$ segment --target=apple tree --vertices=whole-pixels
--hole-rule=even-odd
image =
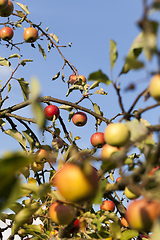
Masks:
[[[5,153],[0,159],[0,219],[7,227],[0,227],[0,239],[4,239],[5,232],[10,229],[10,240],[18,236],[22,239],[54,239],[59,238],[118,239],[122,240],[137,239],[158,239],[160,232],[159,228],[160,206],[160,144],[159,137],[160,125],[151,125],[142,114],[160,105],[160,51],[158,47],[158,30],[159,24],[158,19],[152,20],[150,16],[152,12],[160,10],[160,1],[156,0],[149,4],[143,0],[143,12],[142,17],[137,23],[140,31],[138,36],[133,41],[120,72],[117,77],[113,79],[114,66],[117,60],[118,52],[116,42],[111,39],[109,53],[111,74],[105,74],[101,70],[90,73],[88,77],[79,74],[77,68],[64,56],[62,47],[57,36],[49,31],[49,27],[43,29],[40,24],[32,21],[28,6],[21,3],[8,0],[0,0],[0,11],[1,27],[0,34],[2,47],[10,50],[10,56],[0,56],[0,68],[9,68],[11,73],[6,82],[2,81],[0,92],[0,117],[1,141],[3,141],[3,135],[7,135],[19,143],[19,151]],[[28,47],[37,49],[47,61],[46,46],[50,54],[57,50],[63,61],[61,68],[51,80],[56,82],[63,81],[66,89],[66,95],[62,100],[51,96],[41,96],[39,80],[32,78],[29,84],[24,77],[17,77],[20,69],[33,62],[34,55],[29,59],[24,59],[21,49],[24,44]],[[127,111],[123,102],[123,96],[119,78],[131,71],[137,71],[152,63],[153,57],[159,63],[156,72],[150,71],[151,82],[133,99],[133,103]],[[106,112],[96,103],[92,99],[93,94],[99,94],[99,97],[107,98],[107,92],[101,87],[113,84],[121,111],[109,119]],[[95,132],[90,138],[92,148],[87,147],[82,149],[79,145],[78,140],[89,136],[81,136],[81,130],[89,121],[88,117],[92,117],[95,121]],[[10,94],[14,92],[13,80],[19,84],[19,90],[24,98],[15,105],[7,104]],[[150,97],[155,100],[155,104],[137,110],[136,105],[140,100],[149,101]],[[52,140],[49,144],[39,140],[38,134],[39,130],[42,136],[49,134]],[[14,34],[22,28],[23,42],[14,42]],[[79,130],[78,137],[68,129],[67,121],[75,125]],[[68,101],[67,97],[78,90],[80,98],[75,102]],[[29,107],[32,112],[32,118],[24,115],[20,111]],[[135,90],[136,84],[126,86],[127,91]],[[91,103],[91,109],[85,106],[85,99]],[[70,69],[70,76],[65,76],[66,68]],[[98,130],[101,124],[105,126],[103,132]],[[12,61],[16,62],[16,67],[12,68]],[[154,133],[158,137],[156,142]],[[63,47],[71,47],[71,44]],[[117,172],[119,176],[116,180]],[[34,222],[38,220],[39,224]],[[99,206],[98,210],[95,206]]]

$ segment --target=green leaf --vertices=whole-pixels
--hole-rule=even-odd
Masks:
[[[110,223],[109,225],[112,237],[115,239],[120,239],[121,237],[121,230],[119,225],[118,222],[112,222],[114,223]]]
[[[100,108],[96,103],[92,103],[92,104],[94,108],[95,113],[99,114],[100,116],[101,114]]]
[[[23,95],[25,101],[29,99],[30,90],[29,87],[29,83],[28,82],[23,79],[25,78],[20,78],[16,80],[19,82]]]
[[[10,92],[11,88],[11,84],[9,83],[8,82],[8,87],[7,92]]]
[[[58,108],[66,110],[70,112],[72,111],[73,107],[72,107],[68,105],[62,105]]]
[[[33,102],[32,103],[32,109],[36,119],[36,121],[40,129],[43,129],[45,125],[46,119],[44,113],[43,107],[42,107],[41,103],[40,103],[36,101],[35,101]]]
[[[57,79],[60,75],[60,70],[52,79],[52,81]]]
[[[139,232],[136,230],[126,230],[122,233],[122,237],[119,239],[124,240],[129,240],[139,235]]]
[[[9,56],[8,59],[15,58],[16,58],[20,59],[20,55],[18,54],[13,54]]]
[[[32,101],[36,101],[37,99],[40,95],[41,91],[41,87],[37,78],[36,79],[35,77],[31,79],[31,85],[30,83],[31,87],[31,99]]]
[[[27,62],[33,62],[33,60],[29,59],[24,59],[19,63],[23,66],[25,66]]]
[[[90,88],[90,90],[95,88],[99,86],[100,81],[94,81],[94,83],[90,86],[89,90]]]
[[[46,58],[46,54],[44,50],[40,44],[38,44],[39,50],[43,56],[44,58],[45,60]]]
[[[9,130],[5,130],[4,132],[12,137],[16,140],[23,146],[26,151],[27,151],[26,147],[27,141],[23,136],[21,133],[16,130],[12,129],[7,129]]]
[[[134,61],[136,60],[141,53],[144,47],[144,35],[142,31],[134,40],[131,46],[127,56],[126,59],[127,60],[128,58],[131,62],[131,60]],[[132,67],[127,63],[129,62],[125,62],[125,63],[119,75],[127,73],[128,71],[132,69]]]
[[[0,64],[1,66],[5,66],[10,67],[11,65],[11,63],[5,58],[0,57]]]
[[[143,62],[136,60],[138,59],[130,58],[126,58],[125,62],[127,62],[125,63],[129,65],[128,66],[132,69],[139,69],[144,67],[144,66]]]
[[[28,6],[26,5],[22,5],[24,4],[18,3],[16,1],[16,4],[20,6],[23,11],[27,14],[29,14],[30,13],[28,9]]]
[[[28,141],[28,142],[30,146],[31,151],[35,149],[35,143],[34,139],[31,134],[29,130],[25,130],[27,131],[22,131],[24,135]]]
[[[100,69],[99,71],[92,73],[89,75],[88,81],[97,81],[102,82],[108,85],[111,83],[111,82],[108,77],[108,76],[104,74]]]
[[[110,40],[110,59],[111,71],[113,68],[115,63],[118,56],[116,44],[113,40]]]

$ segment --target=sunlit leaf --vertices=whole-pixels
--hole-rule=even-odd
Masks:
[[[9,130],[5,130],[4,132],[12,137],[20,143],[24,148],[24,149],[28,150],[26,148],[27,141],[21,133],[16,130],[12,129],[7,129]]]
[[[108,76],[104,74],[100,69],[99,71],[92,73],[89,75],[88,81],[97,81],[102,82],[108,85],[111,83],[111,82],[108,77]]]
[[[107,95],[109,93],[107,93],[102,89],[104,88],[100,88],[100,89],[95,91],[95,94]]]
[[[113,40],[110,40],[110,59],[111,71],[113,68],[115,63],[118,56],[116,44]]]
[[[1,66],[5,66],[10,67],[11,65],[11,63],[5,58],[0,57],[0,64]]]
[[[7,92],[10,92],[11,88],[11,84],[9,83],[8,82],[8,87]]]
[[[8,59],[15,58],[16,58],[20,59],[20,55],[18,54],[13,54],[9,56]]]
[[[58,108],[63,109],[69,111],[69,112],[72,111],[73,107],[72,107],[68,105],[62,105]]]
[[[25,66],[27,62],[33,62],[33,60],[29,59],[24,59],[19,63],[23,66]]]
[[[52,79],[52,81],[57,79],[60,75],[60,72],[58,72]]]
[[[94,82],[89,88],[90,90],[95,88],[99,86],[100,81],[94,81]]]
[[[39,50],[43,56],[44,58],[45,60],[46,58],[46,54],[44,50],[40,44],[38,44]]]
[[[35,142],[34,139],[31,134],[29,130],[25,130],[27,131],[22,131],[24,135],[28,141],[29,145],[30,145],[30,149],[33,150],[34,150],[35,146]]]
[[[16,4],[20,6],[23,11],[27,14],[29,14],[30,13],[28,9],[28,6],[26,5],[24,5],[21,3],[16,2]]]
[[[19,82],[23,95],[25,101],[29,99],[30,90],[29,87],[29,83],[27,81],[26,82],[24,78],[20,78],[16,80]]]
[[[139,235],[139,232],[136,230],[125,230],[124,232],[123,230],[122,237],[121,236],[120,240],[129,240]]]

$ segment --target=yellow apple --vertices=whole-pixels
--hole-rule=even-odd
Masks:
[[[153,76],[150,82],[149,87],[149,92],[152,97],[157,101],[160,101],[160,74],[157,74]]]
[[[124,192],[125,195],[128,199],[132,200],[137,198],[141,195],[138,195],[130,190],[126,185]]]
[[[120,147],[125,145],[129,140],[130,136],[130,132],[127,126],[123,123],[110,123],[106,128],[104,134],[104,136],[106,143],[111,144],[109,145]]]

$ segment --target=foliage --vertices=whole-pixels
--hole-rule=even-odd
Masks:
[[[146,100],[150,97],[149,88],[145,89],[137,96],[127,112],[124,107],[119,80],[120,76],[132,70],[137,70],[146,66],[139,58],[144,52],[147,64],[155,57],[159,60],[160,54],[157,44],[158,21],[151,21],[149,17],[152,10],[160,11],[160,2],[156,0],[149,6],[144,2],[144,10],[143,17],[138,23],[141,30],[140,34],[134,39],[121,70],[117,77],[113,81],[112,73],[118,57],[118,50],[115,40],[110,40],[109,56],[110,60],[111,77],[99,70],[89,74],[88,82],[83,82],[81,78],[76,80],[73,84],[63,76],[66,67],[70,68],[72,74],[78,75],[78,70],[62,53],[58,37],[54,34],[49,32],[49,28],[42,29],[41,24],[33,23],[29,18],[30,13],[27,6],[13,1],[15,10],[5,22],[6,18],[1,17],[2,25],[11,27],[15,31],[25,23],[37,29],[39,36],[35,44],[30,42],[30,47],[35,48],[36,43],[40,52],[47,62],[47,54],[39,41],[43,39],[43,44],[47,44],[48,53],[57,50],[63,60],[63,65],[51,80],[62,81],[66,84],[66,98],[75,91],[81,92],[81,98],[75,103],[62,99],[58,99],[51,96],[40,96],[40,87],[37,78],[32,79],[30,84],[22,77],[16,78],[19,68],[32,63],[33,59],[24,59],[20,53],[21,44],[29,44],[25,42],[17,43],[9,39],[1,46],[10,48],[11,56],[0,56],[0,67],[8,67],[11,71],[11,75],[0,89],[0,123],[2,139],[5,133],[19,143],[21,151],[15,152],[8,152],[0,158],[0,220],[5,223],[10,219],[10,224],[0,230],[0,237],[7,229],[11,228],[10,240],[17,234],[23,239],[27,236],[32,236],[31,239],[51,239],[55,237],[64,238],[104,238],[109,240],[116,239],[124,240],[135,239],[141,239],[141,234],[148,236],[152,233],[156,240],[159,236],[159,224],[158,220],[153,223],[153,228],[146,233],[122,225],[120,219],[125,216],[126,209],[124,191],[126,185],[132,191],[150,200],[156,199],[160,202],[160,172],[158,168],[153,175],[149,174],[150,170],[160,165],[160,142],[154,142],[153,133],[160,131],[160,125],[152,126],[142,117],[143,113],[160,105],[159,102],[151,106],[138,110],[134,107],[142,96]],[[94,118],[96,131],[103,121],[107,125],[122,120],[130,131],[130,139],[121,151],[114,152],[107,161],[96,155],[98,147],[82,149],[78,146],[78,141],[81,137],[81,131],[79,136],[73,137],[72,133],[66,129],[65,121],[70,121],[76,111],[82,111]],[[57,191],[54,180],[60,168],[67,162],[77,163],[85,167],[87,162],[95,161],[101,164],[97,171],[99,178],[99,186],[95,199],[86,199],[79,203],[70,203]],[[92,101],[92,95],[97,94],[107,97],[107,93],[100,87],[102,83],[107,85],[112,84],[118,97],[118,102],[121,112],[109,119],[105,115],[98,104]],[[55,200],[65,204],[71,204],[76,210],[76,218],[67,226],[60,226],[52,221],[49,215],[49,207]],[[10,91],[14,91],[11,85],[11,81],[17,81],[19,85],[19,91],[22,92],[23,100],[15,105],[3,108],[3,104],[7,101]],[[61,112],[58,118],[53,117],[48,128],[42,104],[60,104],[59,108]],[[42,134],[49,133],[53,138],[52,144],[48,145],[41,143],[32,128],[33,124],[37,124]],[[101,204],[104,199],[108,199],[114,202],[116,208],[115,212],[101,210],[95,211],[94,204]],[[29,118],[13,113],[18,110],[25,109],[30,106],[35,117]],[[81,105],[84,99],[91,101],[91,110]],[[47,154],[42,157],[38,157],[38,149],[44,149]],[[115,177],[115,170],[118,170],[122,180],[116,182]],[[68,113],[68,119],[63,119],[62,109]],[[17,60],[17,66],[12,70],[12,60]],[[42,223],[37,225],[32,222],[38,218]],[[35,170],[34,163],[39,164],[40,170]],[[59,121],[61,129],[55,124]],[[65,139],[60,135],[64,131]],[[78,226],[74,224],[78,218]],[[62,47],[72,47],[71,44]],[[5,128],[8,123],[10,128]],[[33,172],[35,177],[30,177]],[[16,10],[18,6],[22,10]],[[18,126],[14,122],[18,120]],[[9,209],[11,213],[6,213]]]

